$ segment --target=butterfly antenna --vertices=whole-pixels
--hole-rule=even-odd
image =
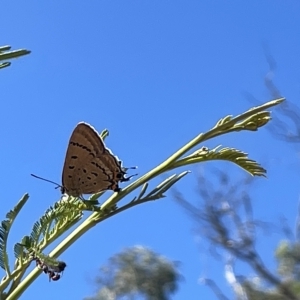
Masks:
[[[38,176],[33,174],[29,174],[32,176],[38,179],[51,183],[57,185],[56,189],[59,188],[64,188],[62,186],[57,183],[52,181]]]
[[[127,170],[132,169],[136,169],[139,167],[135,166],[131,166],[133,167],[122,167],[122,170],[125,172],[127,172]]]
[[[137,169],[139,167],[135,166],[131,166],[133,167],[129,167],[126,169]]]

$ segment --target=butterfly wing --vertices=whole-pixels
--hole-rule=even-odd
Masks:
[[[74,130],[70,138],[68,146],[64,165],[63,169],[62,180],[63,191],[72,196],[78,197],[83,194],[91,194],[110,189],[115,191],[119,190],[118,182],[126,180],[124,176],[125,172],[123,171],[120,163],[117,159],[105,146],[101,138],[94,128],[85,123],[79,123]]]

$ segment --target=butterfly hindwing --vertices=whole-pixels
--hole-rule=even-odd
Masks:
[[[91,194],[106,190],[110,190],[119,191],[118,182],[126,180],[125,173],[121,167],[121,163],[105,146],[101,138],[94,128],[86,123],[79,123],[75,128],[70,138],[67,150],[62,176],[62,181],[63,191],[72,196],[78,197],[83,194]]]

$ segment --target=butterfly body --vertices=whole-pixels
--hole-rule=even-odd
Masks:
[[[71,196],[78,197],[84,194],[92,194],[107,190],[119,191],[120,189],[118,185],[119,182],[127,181],[131,178],[124,177],[126,173],[117,157],[112,154],[109,149],[106,148],[104,143],[96,130],[88,124],[82,122],[76,126],[70,138],[67,150],[62,176],[62,193],[66,193]]]

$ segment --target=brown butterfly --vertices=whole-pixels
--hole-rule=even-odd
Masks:
[[[71,196],[80,197],[84,194],[92,194],[107,190],[112,190],[116,192],[120,190],[118,183],[130,180],[133,175],[127,178],[125,176],[127,169],[122,167],[121,162],[111,152],[105,145],[98,133],[91,125],[81,122],[75,128],[70,138],[67,150],[62,175],[62,180],[61,191]],[[35,177],[39,177],[32,174]]]

